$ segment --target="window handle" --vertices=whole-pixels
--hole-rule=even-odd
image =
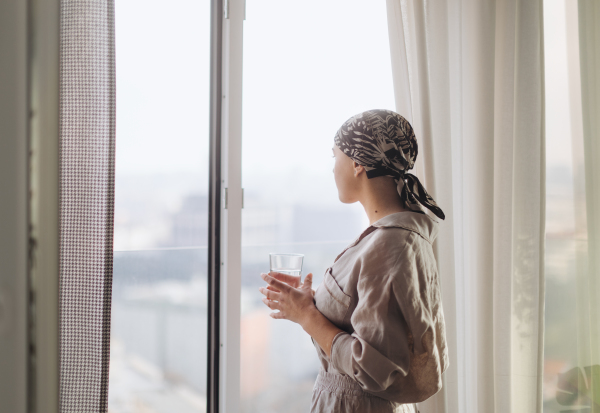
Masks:
[[[224,188],[223,202],[224,208],[225,209],[227,209],[228,205],[228,188]],[[243,210],[244,206],[244,188],[242,188],[241,207]]]

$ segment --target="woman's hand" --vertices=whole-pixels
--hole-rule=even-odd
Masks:
[[[293,276],[297,281],[294,283],[296,286],[286,283],[287,279],[284,274],[278,273],[272,273],[274,276],[262,273],[260,277],[268,283],[267,287],[260,287],[259,290],[265,297],[261,300],[271,309],[280,311],[278,312],[269,313],[271,317],[277,319],[287,319],[302,325],[305,317],[310,315],[311,310],[315,307],[313,298],[314,292],[312,289],[312,272],[307,275],[303,284],[299,286],[299,279]]]
[[[301,286],[299,277],[273,272],[268,274],[261,274],[261,278],[268,283],[267,287],[259,287],[260,292],[267,297],[262,300],[268,307],[280,311],[268,314],[273,318],[280,319],[287,319],[298,323],[316,342],[330,358],[333,338],[343,331],[328,320],[316,307],[314,303],[314,296],[315,292],[312,288],[312,272],[307,275],[303,284]]]

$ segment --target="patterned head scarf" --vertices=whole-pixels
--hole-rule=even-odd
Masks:
[[[406,208],[410,209],[416,212],[425,213],[422,206],[427,208],[441,219],[445,219],[445,215],[425,189],[416,176],[406,172],[413,168],[418,152],[418,146],[412,126],[404,117],[392,111],[386,110],[369,110],[352,117],[344,123],[335,135],[335,143],[341,151],[353,160],[365,168],[366,174],[369,179],[381,176],[392,176],[397,184],[398,192]]]

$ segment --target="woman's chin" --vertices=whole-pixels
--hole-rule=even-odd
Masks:
[[[341,202],[345,204],[351,204],[356,202],[356,200],[345,197],[341,195],[338,196],[338,197],[340,201]]]

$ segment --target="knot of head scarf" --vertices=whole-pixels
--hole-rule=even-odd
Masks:
[[[386,110],[368,110],[352,117],[344,123],[335,135],[335,143],[341,151],[353,160],[364,167],[366,171],[366,175],[369,179],[381,176],[389,176],[395,179],[400,197],[406,207],[416,212],[424,213],[422,206],[427,208],[440,219],[445,219],[445,215],[425,189],[416,176],[406,172],[413,168],[418,152],[418,146],[412,126],[404,117],[392,111]]]

